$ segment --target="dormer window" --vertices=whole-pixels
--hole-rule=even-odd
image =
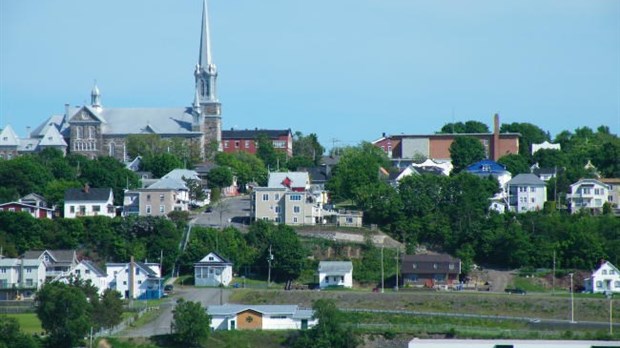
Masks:
[[[214,261],[214,257],[211,256],[207,259],[210,261]]]
[[[483,165],[482,166],[482,171],[486,172],[490,172],[491,170],[490,165],[485,165],[487,164]]]
[[[434,265],[433,263],[433,268],[436,269],[438,269],[438,265],[435,263]]]
[[[413,269],[417,269],[417,264],[413,263],[412,266]]]

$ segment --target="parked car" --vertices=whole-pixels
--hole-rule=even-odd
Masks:
[[[506,293],[511,294],[518,294],[525,295],[526,293],[526,291],[520,288],[506,288],[505,291]]]
[[[173,292],[174,288],[175,287],[171,284],[168,284],[164,286],[164,293],[165,295],[169,295]]]

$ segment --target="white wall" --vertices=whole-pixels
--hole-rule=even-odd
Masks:
[[[224,286],[228,286],[232,280],[232,266],[228,266],[224,267],[220,266],[194,266],[195,274],[194,278],[196,286],[218,286],[221,282]],[[218,270],[222,272],[218,276],[217,272]],[[209,272],[213,269],[213,273]]]
[[[325,288],[329,286],[342,286],[348,288],[352,288],[353,281],[352,280],[352,272],[349,272],[344,275],[344,281],[340,281],[336,282],[333,279],[334,276],[339,277],[343,276],[342,274],[335,274],[319,273],[319,282],[320,288]],[[326,281],[326,277],[329,277],[329,282]]]

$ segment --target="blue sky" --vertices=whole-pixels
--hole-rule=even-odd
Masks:
[[[491,126],[493,114],[499,111],[502,123],[531,122],[554,135],[563,130],[608,125],[616,135],[620,130],[620,0],[582,1],[532,1],[300,0],[210,0],[209,7],[213,58],[219,70],[218,95],[223,107],[223,128],[288,128],[305,133],[316,133],[326,147],[356,144],[363,140],[375,140],[383,133],[432,134],[447,122],[477,120]],[[198,58],[202,0],[122,0],[0,0],[0,127],[10,123],[20,136],[52,114],[62,114],[65,102],[76,105],[86,103],[95,78],[101,91],[103,107],[165,107],[190,106],[194,95],[193,70]]]

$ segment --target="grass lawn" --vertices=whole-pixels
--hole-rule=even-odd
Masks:
[[[528,292],[544,292],[551,290],[544,287],[544,286],[537,282],[537,278],[515,277],[511,283],[507,288],[519,288],[524,290]]]
[[[15,318],[19,323],[22,332],[29,334],[41,333],[43,330],[41,326],[41,323],[35,313],[21,313],[17,314],[6,314],[7,317]]]

